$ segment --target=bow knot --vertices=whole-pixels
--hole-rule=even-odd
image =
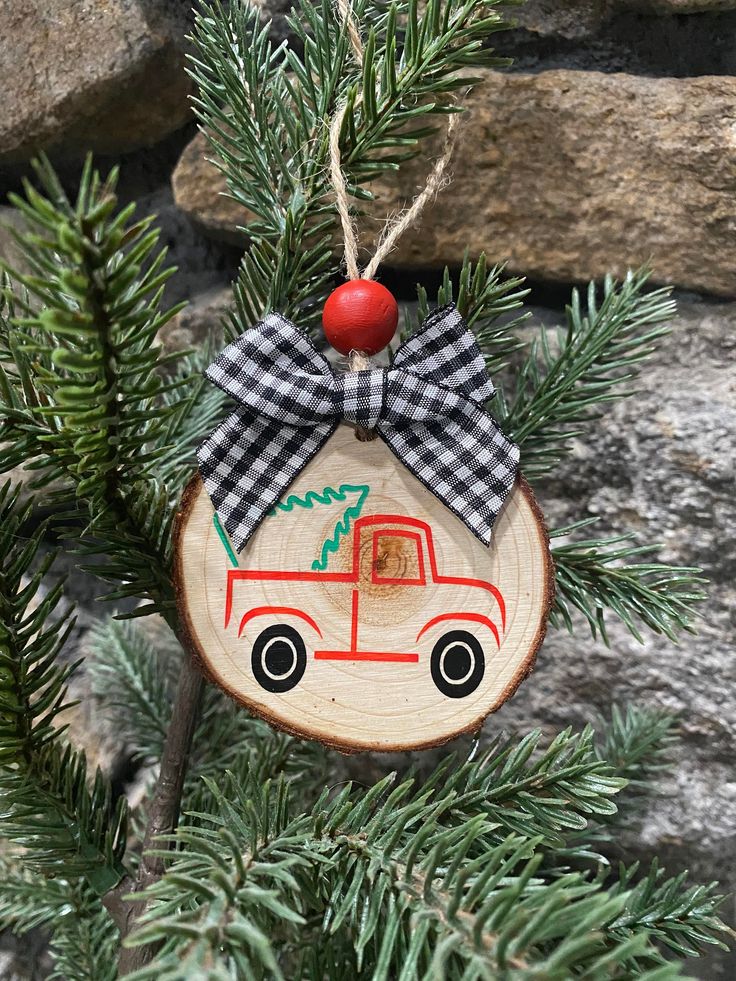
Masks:
[[[334,403],[337,414],[347,422],[365,429],[375,429],[386,407],[387,381],[387,372],[383,369],[368,369],[349,372],[334,378]]]
[[[490,543],[492,526],[515,479],[520,453],[483,408],[495,392],[476,341],[452,304],[429,316],[416,333],[398,347],[390,369],[374,368],[336,375],[327,359],[315,349],[309,337],[284,318],[273,313],[228,346],[208,368],[205,375],[237,401],[237,408],[198,448],[201,478],[238,552],[303,468],[327,441],[341,420],[376,432],[397,458],[486,544]]]

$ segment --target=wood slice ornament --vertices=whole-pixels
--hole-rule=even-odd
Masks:
[[[226,350],[208,371],[209,377],[248,407],[246,416],[235,415],[200,448],[200,471],[184,493],[176,528],[175,573],[179,612],[190,646],[210,678],[251,711],[283,730],[347,751],[428,749],[476,728],[511,696],[530,670],[543,637],[553,593],[553,571],[543,519],[528,485],[496,448],[508,485],[492,517],[493,539],[446,487],[468,465],[455,432],[462,434],[462,399],[430,381],[421,389],[420,375],[446,371],[471,393],[478,380],[467,381],[480,363],[488,390],[493,393],[480,356],[455,310],[448,308],[428,320],[418,339],[399,348],[393,365],[406,364],[407,372],[360,371],[357,381],[336,377],[308,340],[282,318],[272,317]],[[415,459],[415,433],[431,438],[418,422],[407,437],[394,404],[419,417],[430,400],[448,399],[447,447],[438,449],[436,481]],[[293,420],[299,401],[308,415],[324,388],[326,405],[337,404],[345,421],[320,430],[313,448],[307,426],[290,442],[277,420]],[[263,396],[249,352],[275,360],[266,372],[276,394]],[[270,462],[274,444],[303,457],[292,466]],[[382,438],[363,442],[355,436],[372,421]],[[255,406],[263,406],[273,428],[265,440]],[[471,501],[478,488],[468,479],[459,485]],[[481,467],[489,449],[481,442],[474,451]],[[234,459],[240,471],[237,488],[227,469]],[[296,346],[294,365],[288,364],[287,340]],[[482,411],[468,400],[473,420]],[[271,481],[283,492],[268,497]],[[311,373],[299,373],[312,357]],[[238,382],[236,373],[245,369],[249,376]],[[354,396],[355,385],[363,386],[363,396]]]
[[[492,548],[487,548],[398,461],[381,441],[359,442],[352,427],[342,425],[293,483],[286,498],[262,524],[242,553],[237,557],[218,523],[201,479],[195,476],[185,492],[178,523],[176,576],[179,608],[192,647],[210,678],[253,712],[282,729],[348,751],[426,749],[478,728],[485,717],[506,702],[529,672],[544,635],[553,589],[553,576],[546,533],[539,509],[525,480],[519,479],[496,523]]]

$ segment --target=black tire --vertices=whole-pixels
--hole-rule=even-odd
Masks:
[[[281,693],[291,690],[298,684],[305,672],[307,659],[304,641],[297,630],[287,624],[277,624],[267,628],[259,634],[253,646],[251,664],[254,677],[260,686],[268,692]]]
[[[433,681],[441,693],[451,698],[460,698],[468,696],[476,690],[482,681],[485,670],[485,657],[480,642],[469,632],[461,630],[454,630],[443,635],[434,646],[431,656],[431,673]]]

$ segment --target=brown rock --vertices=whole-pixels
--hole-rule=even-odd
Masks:
[[[0,0],[3,42],[0,51],[0,85],[3,95],[3,111],[0,120],[0,160],[7,163],[22,161],[41,148],[52,150],[62,156],[74,157],[90,149],[104,153],[117,153],[153,143],[182,125],[190,116],[187,97],[190,87],[184,68],[182,44],[186,27],[182,7],[156,0],[79,0],[71,5],[67,0]]]
[[[200,131],[183,151],[172,176],[172,185],[175,202],[203,231],[223,241],[242,246],[245,240],[243,233],[238,231],[238,226],[246,223],[252,217],[244,208],[228,195],[227,187],[224,177],[206,158],[215,156],[204,135]]]
[[[508,18],[520,27],[543,36],[556,36],[568,39],[576,39],[590,35],[606,20],[608,13],[608,0],[570,0],[562,4],[557,0],[528,0],[521,8],[508,11]]]
[[[485,85],[476,90],[453,163],[454,182],[425,213],[421,226],[405,236],[390,261],[397,268],[435,267],[460,263],[466,246],[472,254],[484,250],[494,262],[508,259],[512,270],[543,279],[587,280],[651,261],[657,280],[732,297],[736,288],[736,79],[719,76],[677,79],[557,70],[533,74],[487,72]],[[198,136],[186,152],[173,180],[177,204],[215,236],[230,237],[236,224],[248,219],[241,207],[220,196],[224,183],[204,159],[204,139]],[[374,217],[394,212],[423,185],[427,154],[405,167],[397,184],[388,176],[374,186],[377,200],[371,207]]]

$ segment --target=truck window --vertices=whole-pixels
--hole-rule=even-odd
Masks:
[[[426,581],[421,537],[418,533],[396,529],[375,531],[373,535],[372,564],[371,578],[373,583],[387,585],[424,585]]]

